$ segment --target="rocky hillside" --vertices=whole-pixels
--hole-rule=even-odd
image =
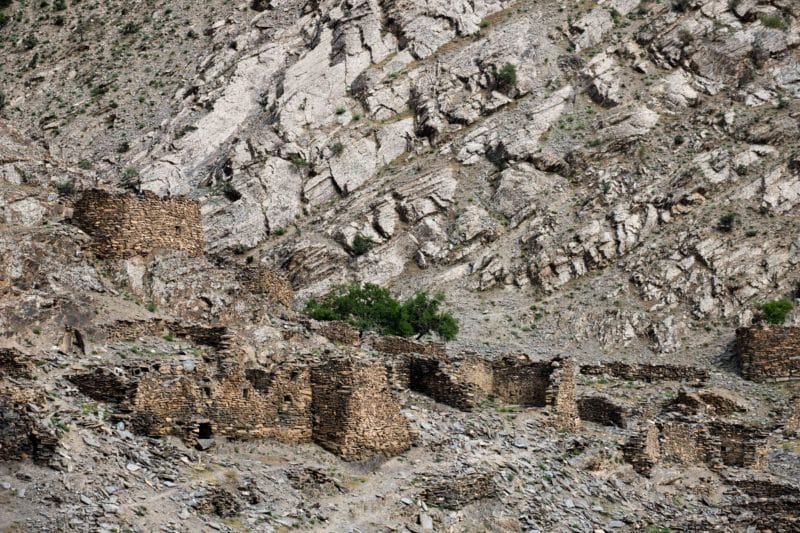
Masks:
[[[621,0],[563,6],[546,2],[351,2],[337,3],[257,2],[252,5],[172,3],[168,10],[148,2],[133,5],[14,2],[4,10],[3,38],[9,59],[2,67],[5,115],[79,175],[79,188],[93,184],[153,191],[160,195],[188,195],[201,201],[207,254],[218,258],[242,251],[287,271],[301,295],[315,294],[347,278],[370,280],[404,289],[409,284],[445,288],[470,325],[469,341],[490,338],[524,347],[565,343],[578,346],[714,357],[733,327],[750,322],[754,303],[794,291],[797,255],[795,207],[800,193],[798,178],[798,16],[794,2],[710,1],[641,2]],[[355,237],[368,245],[354,253]]]
[[[800,299],[800,5],[794,0],[612,0],[569,2],[542,0],[336,0],[174,1],[0,0],[0,343],[28,356],[33,366],[20,374],[2,370],[11,398],[65,439],[54,464],[71,478],[54,492],[40,489],[58,476],[35,465],[2,466],[3,501],[21,487],[41,487],[27,508],[24,495],[0,515],[0,523],[44,529],[66,499],[73,508],[54,529],[206,530],[201,500],[223,485],[245,514],[217,528],[302,527],[341,531],[356,523],[366,532],[402,523],[412,532],[434,521],[436,530],[548,530],[568,522],[575,531],[655,527],[736,529],[756,523],[764,508],[730,511],[765,486],[731,495],[735,476],[687,470],[672,488],[669,471],[645,478],[623,463],[629,432],[594,428],[568,436],[556,433],[534,413],[486,400],[478,415],[445,408],[412,390],[399,391],[403,412],[419,433],[414,449],[382,465],[344,463],[311,445],[221,444],[215,457],[174,442],[134,434],[68,383],[68,375],[113,357],[114,366],[191,356],[208,364],[279,365],[293,357],[347,351],[319,334],[300,314],[304,301],[346,281],[371,281],[407,297],[417,289],[442,290],[462,330],[447,352],[526,353],[533,358],[574,357],[579,366],[606,361],[699,368],[711,373],[702,386],[726,389],[749,401],[740,420],[781,434],[770,441],[770,473],[797,472],[796,438],[788,428],[797,388],[748,383],[733,373],[734,329],[753,323],[759,303],[776,298]],[[81,199],[93,189],[197,202],[202,239],[178,250],[103,256],[91,231],[79,224]],[[194,342],[162,345],[171,332],[151,331],[131,347],[103,337],[103,324],[155,320],[229,328],[237,350],[212,356]],[[485,473],[487,467],[502,498],[447,511],[428,509],[420,476],[427,471]],[[636,396],[632,427],[638,431],[685,390],[674,380],[579,378],[578,396],[609,388]],[[146,242],[154,240],[145,215],[123,212],[119,224]],[[151,213],[162,238],[184,238],[182,223]],[[266,288],[247,276],[271,272]],[[38,400],[18,395],[25,387],[40,391]],[[172,514],[139,516],[138,506]],[[800,313],[793,312],[786,325],[800,325]],[[262,506],[276,492],[286,497]]]

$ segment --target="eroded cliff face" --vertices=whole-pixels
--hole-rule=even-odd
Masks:
[[[276,2],[255,6],[177,4],[170,9],[133,8],[121,16],[110,7],[69,7],[44,18],[35,6],[20,3],[3,32],[21,31],[23,17],[38,20],[26,34],[50,39],[48,50],[15,32],[15,63],[24,74],[8,84],[6,114],[49,142],[49,147],[89,181],[199,199],[207,254],[220,257],[242,250],[287,272],[300,295],[319,294],[335,283],[358,278],[396,286],[444,287],[467,314],[476,341],[509,314],[519,330],[532,327],[531,302],[546,311],[533,336],[521,330],[503,340],[527,347],[541,337],[668,352],[720,347],[712,335],[689,335],[699,327],[748,325],[753,303],[793,289],[798,250],[795,208],[800,200],[797,49],[800,39],[797,7],[791,2],[612,2],[558,6],[547,2]],[[356,258],[352,245],[357,235],[374,243],[367,253]],[[730,231],[717,223],[726,214],[735,214]],[[16,207],[31,218],[37,207]],[[115,22],[100,29],[97,19]],[[64,26],[47,25],[59,16]]]

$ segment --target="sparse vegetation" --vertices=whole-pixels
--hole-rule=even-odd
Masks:
[[[734,228],[736,221],[737,217],[735,213],[728,213],[722,216],[721,216],[716,227],[720,231],[726,233],[731,232]]]
[[[451,313],[440,309],[446,297],[440,292],[431,297],[426,291],[419,291],[405,302],[401,302],[393,296],[388,289],[369,283],[356,283],[339,287],[320,300],[311,299],[306,303],[305,312],[313,318],[320,320],[340,320],[345,321],[362,330],[373,330],[385,334],[397,335],[406,337],[414,335],[420,337],[426,333],[433,332],[448,340],[455,338],[458,332],[458,325]]]
[[[300,167],[306,167],[310,164],[308,162],[302,155],[298,154],[295,154],[291,156],[291,161],[295,166]]]
[[[777,29],[786,29],[786,23],[784,19],[779,15],[771,15],[763,14],[759,19],[762,25],[768,28]]]
[[[76,188],[74,182],[70,180],[67,180],[56,184],[56,190],[60,197],[65,197],[70,196],[76,193]]]
[[[371,250],[375,243],[368,237],[359,234],[355,236],[352,246],[353,255],[360,256],[365,254]]]
[[[231,181],[223,181],[220,185],[220,191],[230,202],[235,202],[241,199],[242,195],[234,186]]]
[[[126,167],[123,173],[123,177],[127,180],[129,180],[138,177],[139,173],[138,169],[136,167],[132,166],[127,166],[129,167]]]
[[[83,170],[88,170],[92,169],[93,165],[92,161],[85,159],[83,159],[78,162],[78,167]]]
[[[514,87],[517,82],[517,73],[516,66],[507,62],[498,72],[496,78],[496,82],[497,88],[504,90],[508,90]]]
[[[335,142],[331,147],[331,152],[332,152],[334,156],[338,156],[342,154],[344,150],[344,145],[340,142]]]
[[[780,325],[784,324],[788,314],[793,308],[793,304],[786,298],[781,298],[769,301],[762,304],[758,307],[763,314],[765,321],[769,323],[769,324]]]

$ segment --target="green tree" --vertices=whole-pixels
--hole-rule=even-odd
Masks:
[[[454,339],[458,332],[458,325],[451,313],[439,310],[445,296],[439,292],[431,298],[425,291],[419,291],[413,296],[402,303],[392,295],[388,289],[369,283],[353,283],[347,286],[338,287],[320,300],[312,299],[307,301],[305,309],[306,314],[318,320],[343,320],[362,330],[373,330],[381,333],[401,336],[422,335],[433,331],[448,340]]]
[[[404,304],[408,312],[409,320],[414,331],[419,337],[429,332],[436,332],[447,340],[452,340],[458,334],[458,325],[451,313],[440,311],[440,307],[446,298],[442,292],[438,292],[431,298],[426,291],[417,291],[414,296],[408,299]]]

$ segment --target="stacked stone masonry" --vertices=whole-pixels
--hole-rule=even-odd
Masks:
[[[440,357],[446,357],[446,351],[444,343],[434,342],[421,342],[406,338],[395,336],[388,336],[368,335],[362,344],[362,348],[367,349],[371,349],[378,352],[395,355],[406,354],[419,354]]]
[[[203,241],[199,206],[197,202],[184,198],[160,198],[149,191],[142,194],[114,194],[96,189],[85,192],[75,204],[72,222],[93,238],[93,249],[98,256],[106,258],[124,258],[139,255],[147,255],[158,250],[173,251],[185,251],[193,256],[203,254]]]
[[[708,380],[708,372],[700,368],[680,365],[644,364],[630,364],[619,362],[607,362],[594,365],[585,365],[580,367],[580,373],[584,375],[605,375],[626,380],[650,382],[665,381],[695,381],[702,382]]]
[[[381,362],[365,361],[348,358],[336,358],[313,368],[311,374],[313,413],[313,438],[316,443],[348,460],[358,460],[377,455],[393,455],[402,453],[411,447],[412,435],[408,420],[401,413],[399,403],[391,391],[385,366]]]
[[[283,276],[279,273],[275,271],[262,266],[256,267],[248,267],[238,271],[239,280],[243,288],[252,293],[265,295],[279,304],[287,308],[292,308],[294,300],[294,292],[290,282]]]
[[[758,382],[763,382],[800,379],[800,327],[773,326],[758,326],[739,328],[736,332],[736,350],[738,361],[742,375],[746,379]]]
[[[227,328],[220,326],[206,326],[194,324],[185,324],[178,321],[158,319],[148,320],[120,320],[99,326],[98,336],[108,342],[123,341],[135,339],[142,337],[172,335],[179,338],[186,338],[197,344],[201,344],[219,350],[229,349],[232,337]]]
[[[18,350],[11,348],[0,348],[0,377],[5,376],[15,378],[30,377],[32,368],[28,357]]]
[[[672,464],[694,466],[706,466],[717,471],[724,466],[733,467],[742,467],[758,470],[765,469],[767,462],[767,442],[768,432],[762,429],[741,424],[716,420],[706,423],[697,418],[672,415],[649,424],[630,439],[623,448],[624,457],[640,473],[647,474],[655,464]]]
[[[213,372],[205,364],[199,364],[191,371],[186,371],[183,365],[161,365],[154,371],[141,375],[131,399],[123,403],[123,408],[131,413],[130,420],[136,432],[156,436],[172,434],[187,439],[221,436],[236,439],[271,438],[285,442],[306,442],[311,440],[311,393],[309,367],[300,362],[292,365],[282,365],[273,371],[262,368],[247,368],[232,363]]]
[[[424,480],[427,486],[423,493],[423,498],[427,504],[455,510],[460,509],[468,504],[482,499],[494,497],[498,490],[493,474],[489,472],[468,472],[451,476],[446,476],[435,480],[429,479]]]
[[[31,407],[35,401],[31,396],[43,394],[43,391],[34,391],[30,389],[21,389],[17,387],[3,387],[0,391],[0,460],[18,460],[31,459],[38,463],[47,464],[55,452],[58,442],[58,437],[54,429],[45,427],[39,420],[37,414]]]
[[[587,396],[578,398],[577,403],[579,416],[582,421],[587,421],[603,425],[623,428],[627,427],[630,410],[626,407],[614,402],[610,398],[603,396]]]
[[[770,531],[783,532],[792,532],[800,530],[800,486],[765,474],[751,473],[747,475],[725,476],[725,480],[730,487],[731,506],[736,508],[738,512],[747,511],[753,515],[755,524],[759,521],[769,525]]]
[[[304,323],[308,329],[324,337],[334,343],[349,346],[359,346],[361,339],[361,334],[358,329],[343,321],[331,321],[321,322],[313,320],[309,320]]]
[[[503,403],[531,407],[550,407],[555,415],[557,425],[567,428],[575,428],[579,420],[577,407],[574,376],[575,366],[572,359],[554,359],[550,361],[532,361],[526,356],[505,356],[492,361],[473,354],[464,354],[450,362],[435,357],[413,356],[409,357],[409,388],[426,395],[440,402],[465,411],[473,410],[479,402],[491,397]]]

